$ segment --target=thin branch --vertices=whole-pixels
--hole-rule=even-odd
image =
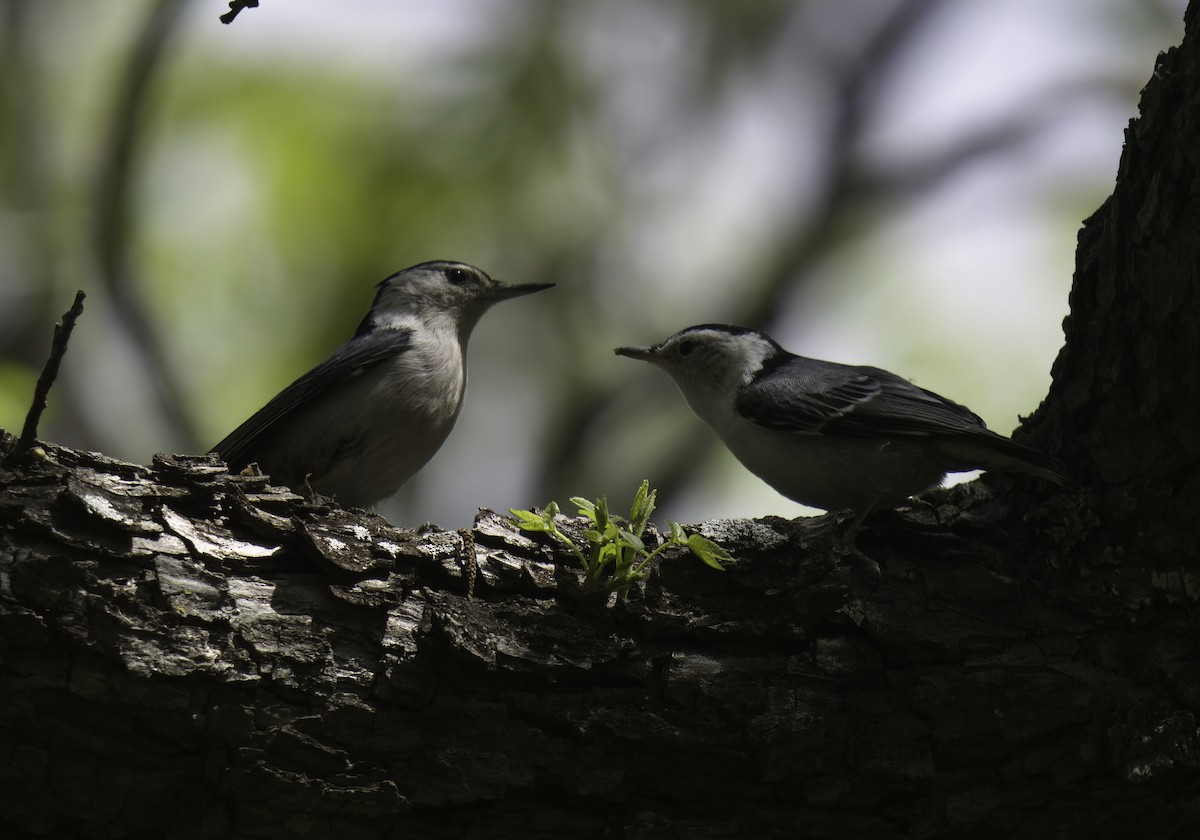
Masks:
[[[61,361],[65,354],[70,336],[76,321],[83,311],[83,302],[86,296],[80,289],[76,294],[72,307],[63,315],[59,323],[55,325],[50,354],[36,383],[33,402],[29,411],[20,437],[14,452],[19,453],[29,450],[36,441],[39,423],[48,402],[48,394],[56,379]]]
[[[185,400],[161,340],[160,327],[148,312],[130,255],[134,215],[133,184],[139,159],[138,150],[145,137],[146,112],[152,86],[166,57],[171,39],[188,5],[174,0],[156,0],[130,51],[111,111],[111,119],[99,169],[93,233],[100,277],[110,294],[119,323],[138,351],[140,360],[146,367],[146,378],[161,411],[186,452],[199,444],[194,422],[185,408]]]
[[[232,23],[242,9],[258,7],[259,3],[258,0],[230,0],[229,4],[230,10],[220,16],[221,23],[228,25]]]

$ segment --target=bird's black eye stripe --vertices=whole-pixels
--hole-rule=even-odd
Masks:
[[[696,347],[696,343],[690,340],[686,340],[681,342],[678,348],[678,352],[680,356],[688,356]]]
[[[469,273],[463,269],[459,268],[451,268],[446,270],[447,279],[452,283],[456,285],[463,285],[471,281]]]

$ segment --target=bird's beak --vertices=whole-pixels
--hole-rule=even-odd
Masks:
[[[487,298],[494,302],[510,299],[526,295],[553,287],[554,283],[540,283],[511,285],[494,280],[494,284],[488,291]]]
[[[643,361],[653,361],[655,357],[655,348],[647,347],[626,346],[613,349],[615,354]]]

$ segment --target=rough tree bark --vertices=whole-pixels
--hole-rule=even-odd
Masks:
[[[393,529],[377,517],[311,504],[205,459],[161,458],[148,468],[54,446],[0,469],[0,829],[5,837],[962,837],[1192,837],[1200,833],[1200,628],[1195,617],[1200,496],[1200,182],[1200,7],[1192,6],[1183,45],[1162,56],[1129,132],[1114,194],[1082,229],[1071,314],[1051,393],[1025,430],[1039,444],[1062,452],[1090,489],[1075,496],[1023,481],[991,478],[933,496],[935,507],[868,524],[859,546],[883,567],[876,580],[840,552],[826,520],[725,522],[704,527],[738,558],[724,574],[683,557],[670,558],[627,602],[611,605],[581,596],[573,560],[485,511],[472,529],[480,569],[470,598],[462,533]]]

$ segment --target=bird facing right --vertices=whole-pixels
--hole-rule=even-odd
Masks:
[[[879,368],[838,364],[793,355],[760,330],[710,323],[686,328],[652,347],[618,347],[616,354],[649,362],[663,369],[675,382],[694,412],[706,422],[745,467],[787,498],[828,511],[851,509],[860,517],[872,511],[894,507],[941,482],[947,473],[978,469],[1025,472],[1064,486],[1078,486],[1050,456],[989,431],[982,420],[968,409]]]
[[[366,507],[395,492],[435,454],[452,429],[461,410],[466,384],[466,347],[472,331],[483,314],[496,303],[549,288],[550,284],[511,285],[497,281],[478,268],[459,262],[431,261],[397,272],[379,284],[374,301],[352,338],[317,366],[292,383],[213,448],[235,472],[255,462],[277,482],[301,489],[307,486],[349,505]]]

